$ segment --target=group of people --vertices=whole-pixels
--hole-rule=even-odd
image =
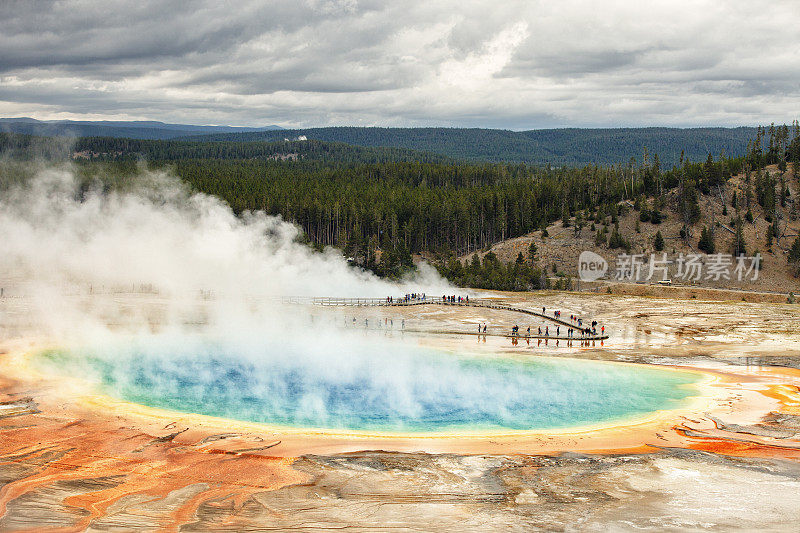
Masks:
[[[403,297],[399,299],[399,302],[407,303],[411,301],[426,301],[426,293],[406,293]],[[392,296],[387,296],[385,301],[389,304],[395,303],[395,298]]]
[[[407,293],[398,301],[400,302],[407,303],[413,301],[427,301],[426,293]],[[447,295],[443,295],[441,301],[447,303],[469,303],[469,296]],[[395,303],[395,298],[392,296],[387,296],[385,300],[388,304]]]
[[[584,328],[582,319],[576,315],[572,314],[569,317],[569,321],[577,325],[577,328],[567,328],[567,337],[574,338],[576,329],[580,332],[581,338],[599,335],[598,334],[597,329],[598,321],[592,321],[591,326]],[[560,320],[561,318],[561,311],[556,309],[553,313],[553,317]],[[601,325],[600,336],[604,336],[605,332],[605,327]],[[544,335],[549,337],[549,328],[546,326]],[[542,307],[542,315],[546,315],[546,307]],[[560,332],[560,327],[557,326],[557,331],[556,335],[558,336]],[[542,335],[541,326],[539,329],[539,335]],[[512,327],[512,334],[514,331]]]
[[[596,335],[596,331],[588,328],[585,329],[581,328],[579,329],[570,327],[566,329],[567,338],[575,338],[576,329],[580,334],[581,338]],[[537,336],[542,337],[550,337],[549,325],[543,329],[539,325]],[[510,329],[513,336],[519,335],[519,326],[515,325]],[[557,325],[555,329],[555,337],[560,337],[560,325]],[[531,336],[531,329],[529,325],[526,331],[526,336]],[[602,327],[604,333],[604,326],[603,328]],[[480,326],[479,331],[480,333]]]
[[[576,330],[579,334],[581,339],[586,339],[598,336],[597,325],[597,321],[591,321],[591,327],[583,327],[583,320],[574,314],[569,314],[569,322],[578,327],[566,327],[566,335],[568,339],[576,338]],[[442,302],[447,303],[469,303],[469,296],[447,295],[442,295]],[[401,301],[406,303],[412,301],[426,301],[426,293],[406,293]],[[538,327],[538,337],[550,338],[550,330],[548,324],[543,331],[542,326]],[[487,323],[479,323],[477,327],[479,334],[487,334]],[[512,336],[520,336],[520,325],[514,325],[511,329]],[[561,310],[553,310],[553,317],[557,320],[561,320]],[[561,331],[561,324],[555,326],[555,338],[559,338]],[[386,302],[391,304],[395,302],[394,296],[386,296]],[[390,319],[384,319],[384,326],[392,327],[393,323]],[[605,327],[601,325],[599,336],[605,336]],[[527,326],[526,337],[531,337],[531,327]],[[542,316],[546,315],[546,307],[542,307]],[[365,320],[365,327],[368,327],[368,320]],[[404,319],[401,327],[404,327]],[[382,326],[379,321],[378,327]],[[353,323],[356,320],[354,316]]]

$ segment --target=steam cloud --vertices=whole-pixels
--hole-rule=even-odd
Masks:
[[[443,292],[449,287],[429,265],[404,283],[390,283],[351,265],[333,248],[320,253],[298,242],[299,228],[279,218],[255,211],[238,218],[224,202],[210,196],[193,192],[168,173],[142,170],[135,176],[114,178],[115,186],[105,191],[100,186],[86,190],[74,166],[0,161],[0,233],[2,240],[0,283],[5,295],[0,300],[0,338],[31,338],[62,346],[79,356],[69,358],[67,374],[100,381],[95,366],[80,357],[85,353],[114,367],[144,345],[137,358],[155,357],[159,368],[181,369],[194,354],[205,354],[210,365],[216,354],[235,365],[247,363],[259,374],[301,375],[305,378],[291,386],[302,410],[321,421],[329,408],[325,388],[333,383],[346,388],[352,383],[368,383],[377,396],[385,394],[393,409],[407,411],[419,408],[411,393],[419,377],[407,344],[363,333],[363,326],[343,328],[342,317],[331,313],[312,319],[319,310],[283,303],[281,296],[384,297],[412,291]],[[208,370],[192,374],[201,390],[213,381],[217,398],[221,388],[235,396],[246,378]],[[124,379],[115,379],[112,394],[124,395]]]
[[[136,176],[115,178],[117,186],[106,192],[100,187],[86,189],[72,165],[19,164],[6,161],[0,167],[0,284],[6,296],[24,296],[26,308],[19,311],[32,335],[54,336],[58,339],[92,340],[111,327],[133,333],[147,331],[158,325],[160,331],[201,322],[207,331],[241,331],[249,326],[262,332],[292,329],[301,322],[297,310],[280,304],[280,296],[381,297],[411,291],[441,292],[447,285],[429,265],[422,265],[414,277],[401,284],[387,282],[365,271],[351,267],[340,253],[332,248],[320,253],[298,242],[299,227],[263,212],[249,212],[238,218],[225,203],[214,197],[192,191],[167,172],[142,169]],[[132,303],[113,296],[123,293],[140,293],[140,298]],[[3,321],[8,327],[15,319],[7,311]]]

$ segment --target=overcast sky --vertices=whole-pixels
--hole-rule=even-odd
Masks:
[[[417,126],[432,125],[526,129],[567,126],[738,125],[791,121],[800,113],[800,0],[536,1],[411,0],[307,0],[239,2],[133,1],[1,1],[0,6],[0,117],[29,116],[41,119],[142,119],[199,124],[301,127],[336,125]]]

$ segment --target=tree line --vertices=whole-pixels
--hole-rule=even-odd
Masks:
[[[760,204],[768,215],[773,207],[787,200],[786,185],[757,170],[768,164],[800,163],[800,128],[795,125],[758,129],[744,156],[732,157],[707,155],[704,161],[692,162],[685,156],[665,170],[658,154],[644,153],[624,164],[553,168],[516,163],[460,162],[438,156],[427,158],[403,149],[367,148],[317,141],[245,142],[154,141],[87,137],[67,146],[26,136],[0,133],[0,149],[11,150],[24,157],[39,157],[41,145],[51,147],[53,156],[89,151],[90,157],[76,161],[87,176],[118,176],[137,172],[140,157],[148,159],[150,166],[170,169],[194,189],[224,199],[236,213],[258,209],[300,224],[311,246],[337,246],[356,262],[388,277],[398,276],[411,265],[411,253],[427,253],[439,256],[444,274],[460,284],[490,288],[542,287],[547,279],[525,261],[506,266],[491,257],[460,269],[451,258],[475,253],[503,240],[523,235],[562,219],[579,227],[593,221],[606,226],[609,217],[614,230],[598,232],[606,246],[624,248],[628,244],[614,223],[625,207],[623,201],[636,202],[642,221],[660,221],[659,205],[642,209],[641,197],[663,198],[667,191],[678,189],[679,211],[687,229],[700,218],[699,197],[716,193],[732,175],[744,172],[754,174],[743,196],[729,199],[735,207]],[[304,156],[287,161],[272,155],[298,152]]]

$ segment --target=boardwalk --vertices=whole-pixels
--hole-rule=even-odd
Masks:
[[[455,302],[445,301],[438,297],[423,299],[419,298],[410,300],[400,299],[391,302],[384,298],[346,298],[324,297],[283,297],[280,302],[291,304],[314,305],[336,307],[402,307],[430,305],[485,308],[519,313],[537,317],[565,327],[579,329],[576,323],[532,310],[500,303],[490,299],[479,299],[475,298],[468,301]],[[570,340],[602,340],[607,339],[609,335],[592,335],[584,337],[575,337]],[[558,339],[569,340],[569,337],[543,336],[528,336],[520,334],[512,337],[527,338]],[[590,324],[592,320],[583,321]]]

